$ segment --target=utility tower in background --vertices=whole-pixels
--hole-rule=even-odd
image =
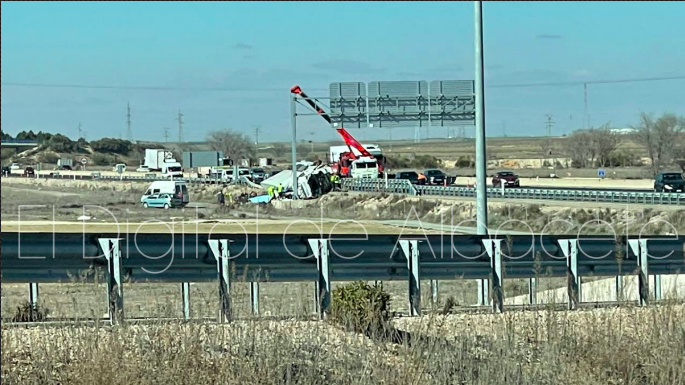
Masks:
[[[164,129],[164,136],[165,142],[168,142],[169,134],[169,129],[170,128],[166,127]]]
[[[86,137],[85,136],[86,132],[82,129],[82,125],[81,122],[79,122],[78,127],[78,138],[83,138],[85,141]]]
[[[176,120],[178,121],[178,142],[181,143],[183,142],[183,129],[182,131],[183,123],[183,119],[182,119],[184,115],[182,114],[180,110],[178,112],[178,116]]]
[[[549,114],[547,114],[546,117],[547,117],[546,126],[546,132],[548,137],[551,137],[552,135],[552,128],[555,122],[553,120],[553,115]]]
[[[127,102],[127,132],[126,137],[129,141],[133,141],[133,137],[131,125],[131,115],[130,104],[131,103]]]
[[[255,146],[257,146],[258,148],[259,142],[259,134],[261,131],[261,130],[260,126],[255,126],[254,128],[255,142]]]
[[[506,138],[507,137],[506,130],[506,121],[502,121],[502,136]]]

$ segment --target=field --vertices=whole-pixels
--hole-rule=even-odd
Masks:
[[[551,309],[501,314],[454,314],[395,319],[392,326],[405,337],[400,340],[373,338],[343,330],[325,321],[248,319],[225,325],[201,322],[186,323],[158,321],[129,324],[113,328],[97,324],[53,324],[36,327],[2,326],[2,383],[131,384],[136,383],[364,384],[530,384],[685,384],[685,309],[682,305],[668,304],[644,309],[628,307],[571,312],[558,312]]]

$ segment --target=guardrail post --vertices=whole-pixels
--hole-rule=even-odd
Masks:
[[[330,306],[331,300],[330,268],[329,263],[328,239],[309,239],[308,241],[316,259],[317,263],[318,278],[316,284],[316,297],[317,301],[316,306],[318,314],[321,319],[325,318],[327,312]]]
[[[624,299],[624,285],[623,276],[619,275],[615,277],[616,302],[622,302]]]
[[[529,278],[529,304],[532,305],[537,305],[537,299],[538,285],[537,278]]]
[[[181,283],[181,290],[183,310],[183,315],[185,320],[189,320],[190,318],[190,283],[188,282],[185,282]]]
[[[487,239],[482,241],[490,258],[491,278],[492,282],[493,298],[492,303],[493,311],[500,313],[504,310],[503,269],[501,250],[501,239]]]
[[[644,306],[648,305],[650,300],[649,295],[649,273],[647,245],[647,239],[637,239],[635,240],[628,240],[629,245],[633,253],[637,256],[638,268],[638,286],[639,302],[640,306]]]
[[[420,270],[418,244],[418,240],[400,240],[399,242],[407,261],[409,276],[409,288],[408,292],[409,298],[409,312],[410,316],[419,316],[421,313],[421,300],[420,277]]]
[[[28,288],[29,300],[30,310],[33,311],[37,310],[38,308],[39,292],[38,283],[29,283]]]
[[[662,299],[662,294],[661,275],[657,275],[652,276],[655,278],[653,279],[654,285],[654,300],[658,301]]]
[[[231,285],[230,256],[230,250],[229,246],[230,240],[226,239],[219,239],[217,240],[209,240],[210,248],[217,262],[217,269],[219,288],[220,308],[218,317],[220,322],[228,322],[232,319],[231,298],[230,299]]]
[[[101,238],[97,240],[104,253],[107,263],[108,270],[107,279],[108,312],[110,321],[113,325],[123,322],[124,318],[123,293],[123,286],[121,270],[121,240],[117,238]]]
[[[259,314],[259,283],[257,282],[250,282],[250,298],[252,314],[254,316],[258,316]]]
[[[559,239],[559,244],[566,258],[567,264],[567,285],[568,307],[569,310],[576,310],[582,301],[581,282],[581,278],[578,272],[578,245],[576,239]]]
[[[489,283],[489,279],[477,279],[477,288],[478,292],[477,294],[478,306],[486,306],[490,304]]]
[[[437,306],[439,301],[438,284],[439,286],[438,280],[432,280],[430,281],[431,291],[431,303],[434,310]]]

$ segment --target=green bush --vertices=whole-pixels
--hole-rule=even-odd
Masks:
[[[133,143],[127,140],[118,139],[114,138],[103,138],[98,140],[92,141],[90,143],[92,150],[99,152],[122,154],[123,155],[128,155],[133,148]]]
[[[390,317],[389,309],[390,301],[390,295],[379,285],[370,285],[361,281],[352,283],[334,289],[332,295],[332,301],[330,314],[328,320],[336,324],[343,326],[346,330],[351,330],[369,335],[376,335],[387,330]]]
[[[468,156],[460,156],[456,162],[455,163],[455,167],[460,168],[468,168],[473,167],[472,157]]]
[[[386,167],[392,169],[397,169],[406,168],[410,167],[411,162],[408,158],[400,156],[387,156],[386,159]]]
[[[434,156],[428,155],[420,155],[415,157],[415,158],[412,162],[412,167],[422,168],[426,169],[427,168],[438,168],[440,163],[439,159]]]
[[[113,156],[105,154],[101,154],[97,153],[92,156],[92,160],[93,164],[99,166],[103,166],[110,165],[114,163],[115,159]]]
[[[76,151],[77,147],[77,143],[65,136],[60,134],[55,134],[57,135],[52,136],[46,141],[47,147],[57,152],[65,152],[67,153]]]
[[[58,154],[52,153],[41,153],[38,158],[39,162],[56,164],[59,158]]]

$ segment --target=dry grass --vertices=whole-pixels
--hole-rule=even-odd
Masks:
[[[272,321],[253,319],[230,324],[159,322],[145,325],[131,324],[119,327],[72,325],[24,327],[4,325],[2,329],[2,382],[7,384],[26,383],[120,384],[141,383],[359,384],[529,384],[685,384],[685,308],[676,304],[644,309],[624,308],[572,312],[539,311],[533,312],[511,312],[500,315],[489,314],[437,316],[395,320],[395,327],[423,336],[410,345],[369,339],[359,334],[345,332],[324,322],[308,321]]]

